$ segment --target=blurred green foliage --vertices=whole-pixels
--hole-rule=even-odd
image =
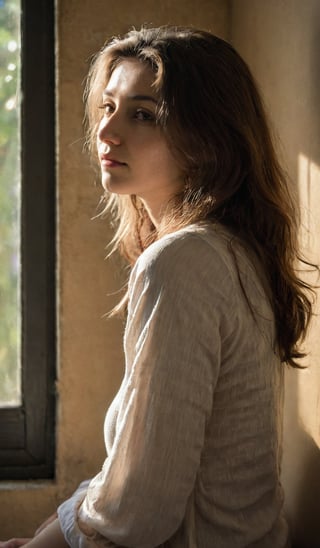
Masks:
[[[20,96],[20,0],[0,0],[0,406],[18,404],[20,400],[20,291],[19,287],[20,267],[20,220],[19,216],[20,202],[20,147],[19,128]]]

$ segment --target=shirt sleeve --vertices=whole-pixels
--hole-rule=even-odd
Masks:
[[[211,413],[214,389],[219,375],[223,301],[225,297],[226,269],[205,242],[189,236],[186,242],[180,240],[143,254],[133,270],[129,285],[130,296],[125,340],[126,374],[122,387],[123,396],[117,421],[116,434],[112,449],[101,471],[91,482],[84,498],[79,505],[77,531],[72,533],[72,546],[81,546],[82,531],[99,546],[127,546],[133,548],[154,548],[172,536],[182,523],[188,500],[194,488],[205,438],[206,423]]]

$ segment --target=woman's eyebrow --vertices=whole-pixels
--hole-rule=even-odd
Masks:
[[[156,104],[158,102],[154,97],[146,95],[138,95],[140,94],[136,95],[129,96],[127,97],[131,100],[133,100],[150,101]]]
[[[130,100],[141,101],[148,101],[152,102],[156,104],[159,102],[152,96],[141,94],[136,94],[134,95],[130,95],[126,97]],[[105,89],[103,93],[103,96],[108,96],[113,98],[114,97],[114,93]]]

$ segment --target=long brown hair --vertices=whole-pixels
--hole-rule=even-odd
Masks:
[[[297,261],[301,260],[297,241],[298,221],[294,202],[289,192],[287,178],[277,159],[260,94],[247,65],[230,44],[208,32],[178,27],[161,27],[154,29],[133,30],[122,38],[112,38],[95,58],[89,73],[85,95],[88,127],[88,141],[94,154],[96,146],[96,134],[101,115],[98,109],[103,90],[115,67],[125,58],[136,58],[149,64],[155,73],[154,85],[160,96],[157,118],[185,174],[185,185],[183,193],[175,198],[157,231],[152,224],[139,198],[135,196],[108,195],[107,209],[112,211],[117,222],[117,230],[113,244],[132,265],[147,246],[165,233],[175,230],[194,222],[205,221],[219,222],[232,230],[259,258],[271,290],[271,302],[274,312],[281,360],[295,367],[299,367],[297,360],[304,355],[297,346],[304,337],[312,314],[311,287],[297,275]]]

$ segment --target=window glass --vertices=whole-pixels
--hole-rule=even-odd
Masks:
[[[21,402],[20,345],[21,334],[20,307],[20,133],[20,15],[21,9],[19,0],[0,0],[0,403],[0,407],[18,406]]]

